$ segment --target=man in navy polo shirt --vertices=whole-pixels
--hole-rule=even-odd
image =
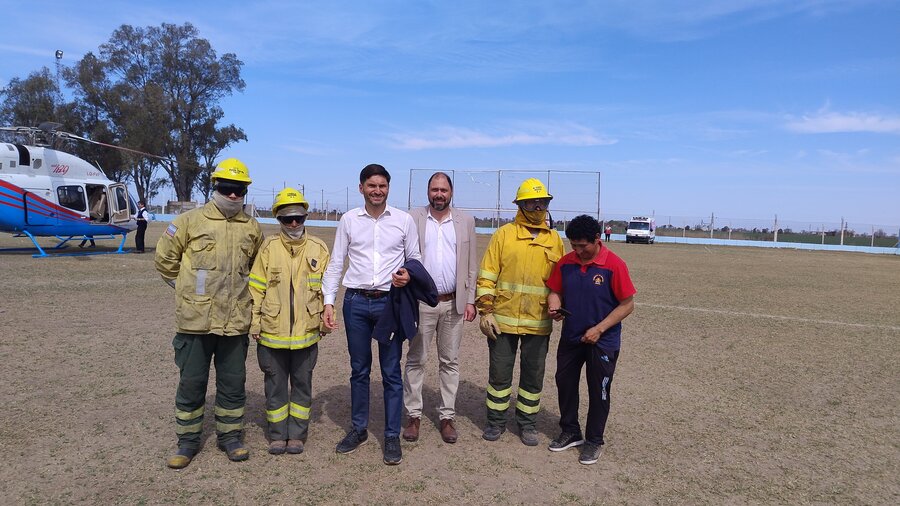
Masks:
[[[555,377],[558,391],[561,434],[548,445],[552,452],[583,445],[578,462],[588,465],[596,463],[601,453],[604,432],[610,408],[610,390],[620,347],[621,321],[633,311],[635,289],[630,278],[626,264],[601,243],[602,227],[596,219],[582,214],[571,221],[565,231],[573,250],[559,260],[546,283],[551,292],[548,297],[548,310],[556,321],[565,318],[557,353],[557,371]],[[580,376],[583,365],[587,364],[589,407],[584,438],[578,420]]]

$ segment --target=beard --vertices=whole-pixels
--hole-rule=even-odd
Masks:
[[[443,200],[431,199],[429,202],[431,208],[437,211],[442,211],[446,209],[449,205],[449,201]]]

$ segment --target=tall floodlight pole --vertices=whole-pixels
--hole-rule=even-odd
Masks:
[[[601,177],[599,170],[597,176],[597,217],[598,221],[601,221]]]
[[[499,228],[500,220],[501,196],[501,186],[502,170],[498,170],[497,195],[496,206],[497,210],[496,213],[496,219],[495,228]]]
[[[60,63],[63,56],[63,50],[56,50],[55,54],[56,62],[56,84],[59,89],[60,83],[59,84],[60,77]]]
[[[416,169],[411,169],[410,171],[410,175],[408,183],[408,200],[407,209],[411,209],[411,193],[413,181],[414,177],[413,177]]]

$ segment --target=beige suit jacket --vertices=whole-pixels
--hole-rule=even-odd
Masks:
[[[456,308],[459,314],[464,314],[466,304],[474,304],[478,269],[479,265],[476,258],[477,242],[474,219],[471,215],[451,206],[451,212],[456,238],[457,250],[456,261]],[[425,239],[426,223],[429,208],[427,206],[410,209],[409,214],[413,217],[418,233],[420,253],[424,257],[427,246]]]

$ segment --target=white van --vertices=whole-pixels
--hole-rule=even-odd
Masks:
[[[654,244],[656,235],[655,218],[651,217],[635,216],[629,222],[626,231],[626,243],[637,242],[641,242],[649,244]]]

